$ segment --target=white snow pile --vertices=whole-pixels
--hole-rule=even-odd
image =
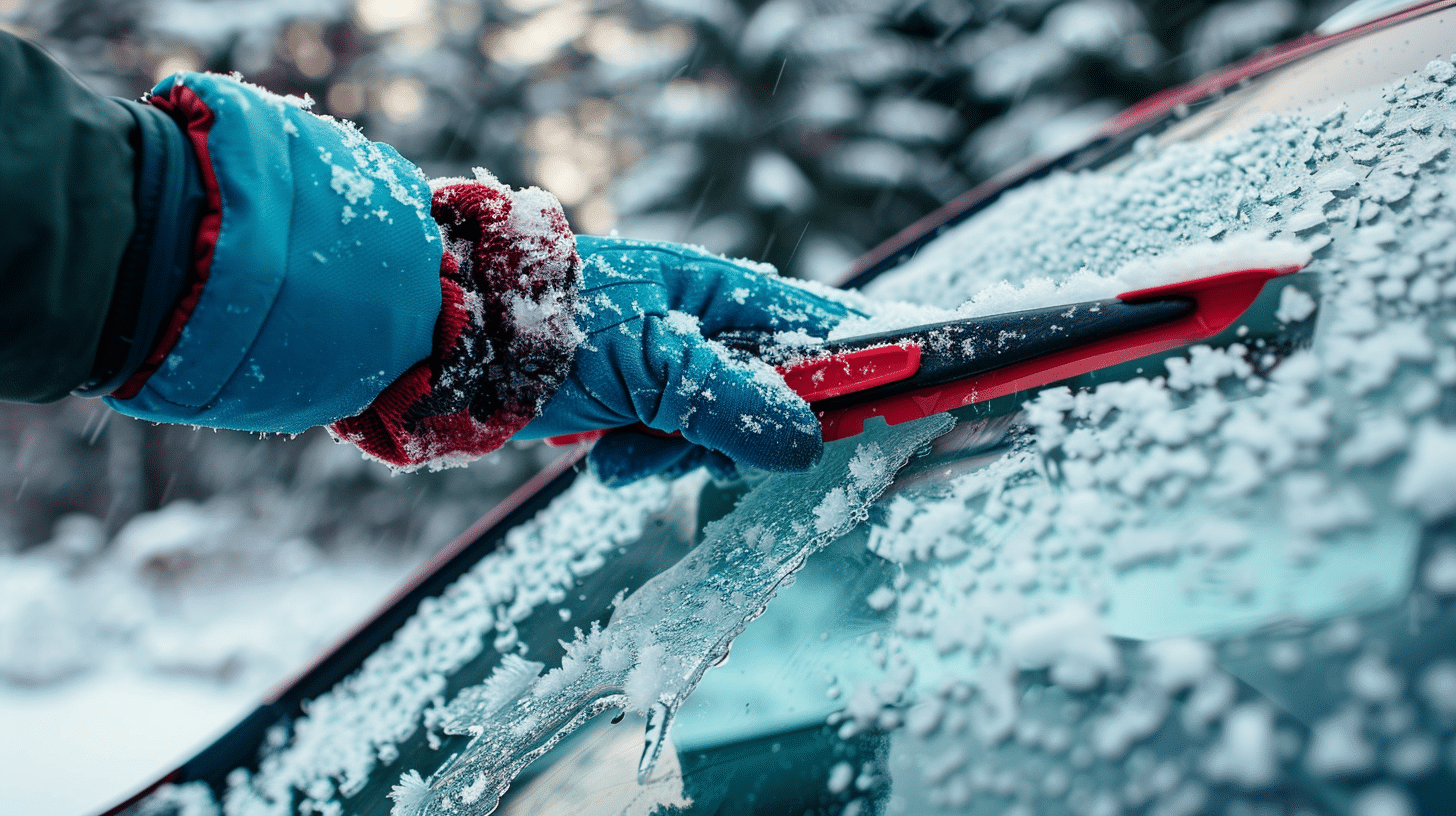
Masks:
[[[415,560],[410,554],[381,554],[376,547],[321,547],[301,531],[298,497],[259,492],[244,500],[174,501],[160,509],[135,516],[109,541],[102,521],[80,513],[59,519],[48,542],[18,554],[0,554],[0,723],[1,800],[15,813],[56,814],[96,812],[135,792],[137,786],[175,767],[185,754],[202,748],[381,602]],[[200,794],[191,788],[172,803],[185,813]],[[82,780],[71,780],[78,763],[92,768]]]
[[[1110,270],[1083,265],[1069,268],[1069,274],[1003,278],[988,283],[962,299],[958,287],[953,295],[927,303],[901,292],[890,298],[858,297],[854,305],[872,313],[869,317],[847,319],[830,333],[834,340],[919,325],[1111,298],[1129,292],[1245,269],[1303,267],[1311,258],[1310,250],[1303,242],[1287,237],[1271,238],[1255,230],[1234,234],[1217,243],[1205,240],[1189,246],[1176,246],[1149,257],[1134,256]],[[957,263],[962,248],[953,232],[922,249],[906,266],[917,271],[893,273],[896,279],[904,275],[937,277],[923,270],[938,270]],[[961,301],[953,310],[938,304]],[[1055,267],[1035,266],[1036,270],[1046,272]],[[1305,318],[1314,311],[1312,298]],[[1289,308],[1298,311],[1298,303]]]

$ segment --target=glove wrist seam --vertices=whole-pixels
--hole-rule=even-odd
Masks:
[[[444,249],[440,269],[442,304],[436,323],[431,354],[384,390],[362,414],[334,423],[329,430],[361,448],[368,456],[404,470],[462,464],[496,449],[538,415],[567,378],[582,336],[575,323],[581,264],[558,201],[537,189],[515,192],[489,177],[475,181],[453,180],[434,183],[432,215],[439,226]]]

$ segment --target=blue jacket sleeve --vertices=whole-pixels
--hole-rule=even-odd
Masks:
[[[441,297],[439,230],[430,216],[430,187],[419,170],[386,145],[370,142],[349,125],[313,115],[292,101],[224,76],[184,73],[163,80],[146,102],[152,110],[140,112],[144,184],[156,186],[146,282],[138,296],[141,330],[111,382],[99,385],[111,407],[138,418],[265,432],[297,432],[359,413],[392,381],[429,354]]]

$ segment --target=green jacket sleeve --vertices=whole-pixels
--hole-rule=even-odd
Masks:
[[[58,399],[84,383],[91,375],[122,257],[135,225],[133,197],[135,150],[130,142],[136,122],[124,104],[91,92],[35,46],[0,31],[0,294],[0,400],[39,402]]]

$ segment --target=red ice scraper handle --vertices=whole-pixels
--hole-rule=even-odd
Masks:
[[[821,420],[826,442],[859,434],[866,419],[880,416],[893,425],[1008,395],[1204,340],[1226,329],[1253,304],[1267,280],[1298,271],[1297,265],[1235,271],[1162,286],[1126,292],[1114,298],[948,322],[802,347],[760,346],[763,337],[734,335],[732,346],[754,354],[777,367],[788,385],[809,403]],[[556,445],[593,441],[609,431],[597,430],[547,439]],[[632,430],[666,436],[641,425]]]

